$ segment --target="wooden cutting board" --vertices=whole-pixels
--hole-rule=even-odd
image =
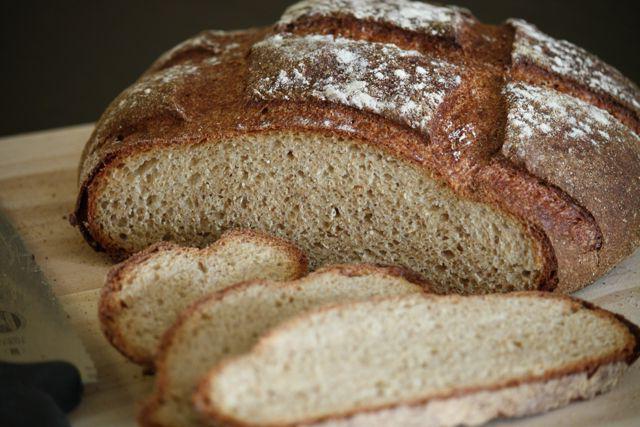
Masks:
[[[75,202],[77,166],[81,151],[92,130],[92,124],[65,128],[0,139],[0,207],[8,213],[49,280],[95,363],[98,374],[98,382],[87,386],[83,402],[71,415],[72,424],[77,427],[134,426],[137,405],[150,391],[154,377],[145,376],[137,365],[130,363],[108,345],[101,333],[97,321],[97,298],[106,273],[111,264],[108,258],[94,251],[84,242],[79,233],[69,225],[67,217]],[[570,425],[583,427],[607,425],[640,426],[640,361],[630,370],[618,386],[611,392],[588,402],[579,402],[544,415],[494,423],[522,426]],[[576,294],[607,309],[622,314],[635,323],[640,325],[640,250],[594,284]]]

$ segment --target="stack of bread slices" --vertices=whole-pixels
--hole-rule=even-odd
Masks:
[[[292,243],[254,231],[240,230],[225,233],[218,241],[202,250],[164,243],[154,245],[113,268],[102,291],[99,314],[105,335],[122,354],[156,373],[156,387],[139,412],[141,426],[179,427],[213,425],[263,426],[326,425],[369,426],[478,424],[499,416],[520,416],[556,408],[577,399],[590,398],[613,387],[627,367],[638,357],[640,338],[637,328],[623,318],[574,298],[545,292],[521,292],[477,296],[439,295],[420,276],[402,268],[358,264],[326,266],[308,274],[306,256]]]

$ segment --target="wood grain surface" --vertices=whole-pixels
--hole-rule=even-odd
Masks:
[[[74,204],[77,186],[77,169],[80,153],[92,129],[92,124],[65,128],[4,138],[0,139],[0,207],[8,214],[45,273],[94,361],[98,372],[98,382],[87,385],[83,402],[71,415],[72,425],[79,427],[134,426],[137,405],[150,391],[154,377],[144,375],[140,367],[129,362],[112,348],[103,337],[97,321],[97,299],[107,271],[112,264],[106,256],[95,252],[84,242],[79,233],[69,225],[67,218]],[[495,425],[532,426],[640,426],[640,363],[636,363],[613,391],[587,402],[577,402],[565,408],[542,415],[515,420],[494,422]],[[640,325],[640,250],[594,284],[574,294],[622,315]]]

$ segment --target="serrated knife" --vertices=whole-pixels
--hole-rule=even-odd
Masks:
[[[53,416],[46,412],[45,406],[56,406],[65,413],[78,403],[82,389],[82,383],[95,382],[96,370],[84,346],[72,328],[38,265],[6,215],[0,210],[0,425],[30,425],[19,423],[40,420],[31,416],[48,416],[53,421]],[[11,424],[12,417],[17,417],[19,424]],[[21,414],[20,407],[32,407]],[[67,425],[63,424],[45,424],[50,425]]]

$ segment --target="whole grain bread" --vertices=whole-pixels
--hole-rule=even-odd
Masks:
[[[599,58],[568,42],[553,39],[522,20],[510,20],[501,25],[484,25],[465,9],[399,0],[307,0],[290,7],[275,26],[236,32],[206,31],[167,52],[134,84],[114,100],[100,120],[83,154],[79,175],[80,190],[73,220],[94,247],[120,257],[161,239],[203,246],[231,226],[261,229],[295,241],[309,254],[312,265],[358,261],[403,265],[425,275],[440,292],[478,293],[530,289],[573,291],[591,282],[640,245],[640,92],[637,86]]]
[[[303,278],[288,282],[256,281],[237,285],[204,298],[184,312],[163,338],[157,362],[157,380],[154,394],[148,401],[139,415],[140,424],[149,427],[186,427],[201,425],[191,403],[191,395],[201,377],[222,358],[248,351],[265,330],[303,311],[332,303],[360,300],[367,298],[421,293],[430,288],[415,275],[395,267],[376,267],[369,265],[341,265],[323,268]]]
[[[578,300],[547,293],[527,292],[486,296],[417,296],[397,297],[325,308],[291,319],[264,335],[250,353],[226,359],[205,377],[194,398],[197,407],[212,424],[232,426],[428,426],[481,424],[493,418],[523,416],[556,408],[578,399],[587,399],[612,388],[626,369],[639,356],[640,336],[638,328],[622,318]]]
[[[256,279],[293,280],[307,273],[307,261],[305,255],[296,247],[289,242],[264,234],[248,230],[235,230],[226,233],[214,243],[203,249],[184,247],[169,243],[156,244],[114,267],[109,273],[99,301],[99,318],[104,333],[115,348],[132,361],[151,367],[161,337],[182,311],[202,296],[243,281]]]

